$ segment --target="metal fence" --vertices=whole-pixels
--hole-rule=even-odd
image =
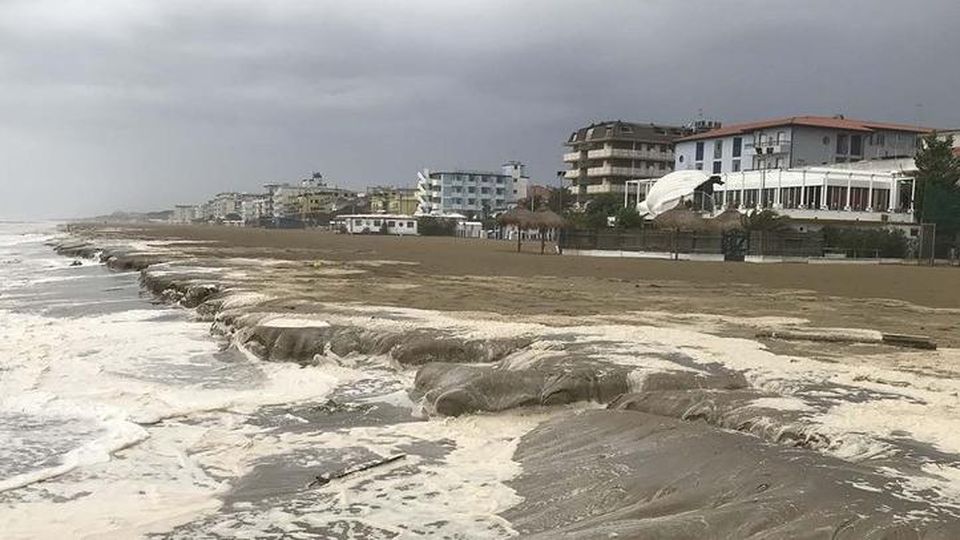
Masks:
[[[560,244],[563,249],[584,250],[610,250],[683,254],[708,254],[727,255],[731,242],[725,240],[724,234],[713,232],[694,232],[645,228],[626,230],[567,230],[561,237]],[[821,233],[779,232],[768,232],[756,231],[744,236],[739,245],[745,255],[795,257],[820,257],[824,255],[823,237]]]

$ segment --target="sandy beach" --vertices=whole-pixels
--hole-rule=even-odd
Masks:
[[[77,225],[55,247],[65,257],[97,259],[116,271],[136,272],[145,291],[162,304],[187,309],[222,342],[224,368],[251,357],[250,370],[295,365],[303,379],[290,394],[263,397],[239,414],[136,420],[154,440],[157,426],[214,426],[225,435],[180,449],[187,455],[227,456],[198,460],[196,467],[223,482],[190,512],[153,511],[167,520],[129,526],[171,539],[236,534],[393,538],[399,536],[629,538],[902,538],[951,538],[960,533],[960,438],[955,405],[960,386],[956,317],[960,310],[960,270],[908,266],[711,263],[604,259],[538,254],[539,245],[515,254],[513,243],[439,238],[351,236],[314,231],[282,231],[211,227]],[[885,343],[885,333],[923,335],[937,345],[934,351]]]

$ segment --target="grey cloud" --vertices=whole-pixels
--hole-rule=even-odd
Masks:
[[[262,182],[296,178],[315,169],[351,188],[373,183],[412,183],[416,169],[426,166],[496,167],[506,159],[524,159],[537,180],[552,183],[566,135],[582,123],[609,118],[678,123],[691,120],[702,107],[706,115],[730,122],[778,115],[844,113],[848,115],[914,123],[920,102],[924,122],[943,127],[960,127],[955,91],[960,85],[954,59],[960,40],[954,29],[960,3],[936,0],[913,4],[885,0],[841,2],[621,0],[589,3],[569,0],[493,1],[480,2],[441,0],[320,2],[300,1],[160,1],[0,0],[0,216],[66,216],[107,212],[116,208],[151,209],[201,199],[223,189],[255,190]]]

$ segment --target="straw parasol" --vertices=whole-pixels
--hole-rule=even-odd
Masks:
[[[517,251],[520,252],[521,248],[521,233],[522,229],[538,226],[536,220],[534,213],[522,207],[516,207],[502,214],[498,218],[498,222],[502,225],[513,225],[517,227]]]
[[[564,219],[556,213],[550,210],[542,210],[534,213],[534,219],[533,224],[540,230],[541,242],[541,254],[545,253],[545,234],[546,230],[554,230],[562,228],[565,223]]]
[[[743,228],[743,216],[739,211],[734,208],[728,208],[709,221],[709,224],[717,231],[724,232],[741,229]]]
[[[707,226],[707,222],[701,215],[682,205],[676,207],[660,214],[653,219],[654,223],[663,228],[676,229],[674,230],[699,231],[704,230]]]

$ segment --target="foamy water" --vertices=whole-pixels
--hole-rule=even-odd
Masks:
[[[136,273],[115,273],[87,260],[76,266],[71,259],[57,256],[44,242],[54,234],[51,225],[0,224],[0,441],[0,529],[5,537],[44,537],[60,534],[76,537],[170,526],[205,509],[215,508],[225,485],[198,456],[219,453],[243,441],[252,430],[240,420],[264,405],[322,398],[351,375],[345,371],[302,370],[290,365],[261,363],[237,351],[224,350],[209,332],[209,324],[192,321],[187,311],[154,305],[140,296]]]
[[[414,407],[401,391],[413,375],[384,369],[360,371],[334,364],[306,369],[291,363],[266,363],[211,336],[209,323],[197,322],[190,311],[156,304],[140,293],[137,273],[113,272],[96,263],[57,256],[45,242],[57,234],[51,224],[0,224],[0,441],[0,535],[4,538],[131,538],[151,533],[175,537],[262,537],[267,531],[309,529],[341,537],[366,537],[371,530],[355,525],[357,508],[366,508],[364,519],[379,531],[401,531],[411,523],[435,523],[429,530],[470,537],[509,536],[510,527],[495,515],[517,499],[503,483],[517,472],[510,458],[520,436],[541,420],[539,415],[527,415],[409,423]],[[362,401],[383,402],[403,421],[397,425],[326,430],[305,418],[343,388]],[[417,469],[416,478],[377,480],[378,488],[364,490],[355,483],[372,481],[361,473],[351,483],[306,490],[317,471],[393,452],[409,454],[395,470]],[[288,499],[230,501],[239,479],[266,467],[298,494]],[[416,496],[384,505],[380,492],[395,487]],[[278,318],[272,324],[281,327],[303,326],[304,322]],[[353,501],[344,500],[349,485]],[[501,434],[486,438],[487,429]]]

